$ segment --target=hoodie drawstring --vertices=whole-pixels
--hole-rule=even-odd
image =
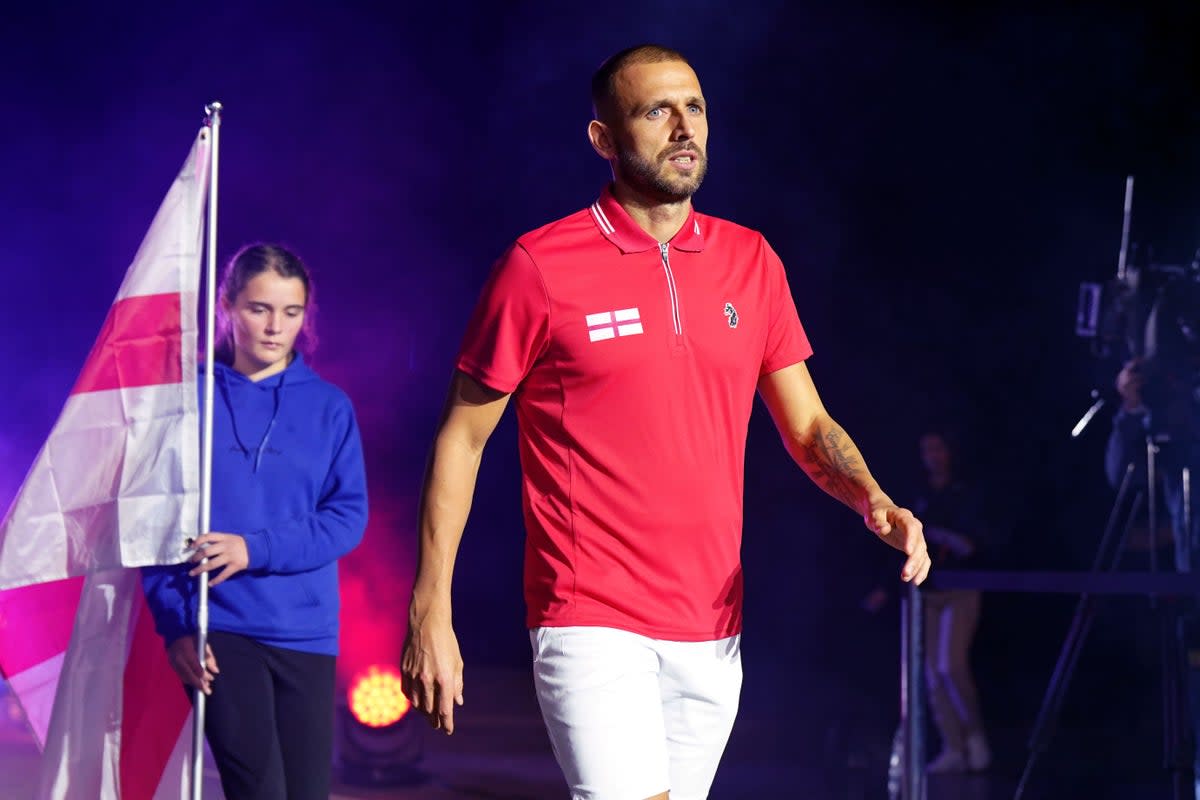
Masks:
[[[273,389],[274,398],[273,411],[260,442],[256,448],[253,467],[253,471],[257,472],[269,441],[270,435],[276,423],[281,403],[281,390],[286,379],[286,370],[280,374],[279,382]],[[244,442],[238,429],[235,410],[235,406],[231,401],[225,375],[221,372],[219,381],[222,395],[230,414],[232,430],[234,438],[244,455],[249,455],[249,449]]]
[[[280,379],[278,383],[274,388],[274,405],[272,414],[256,452],[253,471],[257,472],[259,466],[278,416],[281,400],[281,392],[286,374],[286,370],[280,374]]]

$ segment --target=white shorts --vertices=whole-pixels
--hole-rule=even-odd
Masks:
[[[741,685],[740,635],[716,641],[696,642],[661,641],[617,629],[598,627],[542,627],[530,631],[536,692],[555,755],[571,789],[572,800],[643,800],[669,790],[671,800],[705,800],[736,716]]]

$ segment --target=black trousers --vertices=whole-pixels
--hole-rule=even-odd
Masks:
[[[268,646],[244,636],[212,630],[208,638],[220,671],[214,680],[212,693],[206,700],[205,734],[215,760],[227,800],[328,800],[330,792],[334,707],[335,657]]]

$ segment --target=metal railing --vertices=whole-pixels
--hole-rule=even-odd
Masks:
[[[1200,596],[1200,574],[1167,572],[1037,572],[954,570],[933,571],[924,589],[909,585],[902,606],[902,649],[900,682],[902,753],[899,797],[903,800],[925,800],[923,653],[923,595],[924,590],[971,589],[991,592],[1073,594],[1081,596],[1077,619],[1092,595]],[[1164,753],[1176,800],[1194,798],[1193,753],[1189,752],[1190,728],[1179,720],[1177,704],[1186,696],[1182,662],[1169,652],[1168,634],[1164,634]],[[1036,726],[1041,729],[1044,718],[1056,709],[1049,707],[1050,694],[1063,676],[1063,663],[1078,654],[1065,646]],[[1045,748],[1043,737],[1036,735],[1030,740],[1030,758],[1015,797],[1019,800],[1035,759]],[[1164,631],[1177,629],[1178,611],[1164,604],[1165,613],[1177,615],[1164,621]]]

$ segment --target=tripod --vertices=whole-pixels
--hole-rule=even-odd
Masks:
[[[1160,620],[1161,684],[1164,764],[1170,774],[1174,800],[1196,800],[1193,770],[1195,751],[1189,707],[1182,619],[1177,598],[1160,599],[1152,595],[1151,605],[1158,613]],[[1157,472],[1159,448],[1168,439],[1147,434],[1146,439],[1146,488],[1136,490],[1124,523],[1120,525],[1121,510],[1134,482],[1135,461],[1127,465],[1092,566],[1092,573],[1116,571],[1133,521],[1146,500],[1151,541],[1150,570],[1158,572],[1158,558],[1155,546],[1157,534],[1157,490],[1161,477]],[[1080,652],[1096,615],[1096,597],[1085,592],[1080,596],[1030,737],[1029,756],[1013,800],[1020,800],[1038,757],[1046,752],[1060,713],[1067,688],[1075,670]],[[1182,508],[1176,531],[1176,566],[1179,571],[1191,571],[1191,529],[1190,472],[1186,465],[1181,471]]]

